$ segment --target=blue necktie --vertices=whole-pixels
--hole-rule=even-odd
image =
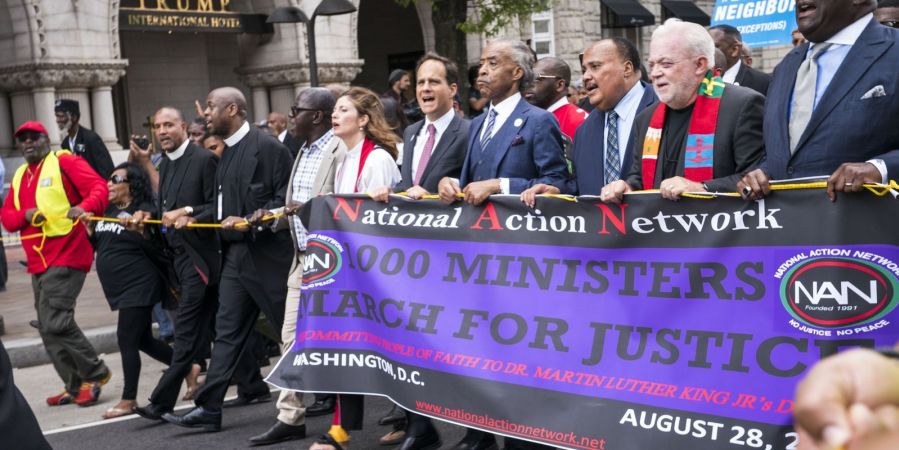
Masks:
[[[492,138],[492,134],[495,123],[495,119],[497,114],[495,108],[494,108],[489,111],[488,116],[486,120],[486,127],[480,141],[481,150],[484,151]]]
[[[618,127],[618,115],[614,110],[607,113],[607,121],[606,126],[608,131],[605,149],[605,160],[604,167],[605,185],[620,179],[621,165],[619,150]]]

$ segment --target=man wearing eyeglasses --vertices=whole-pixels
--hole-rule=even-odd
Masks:
[[[341,162],[346,152],[346,147],[341,139],[335,138],[331,130],[331,115],[335,102],[333,95],[326,88],[307,88],[299,93],[290,114],[294,128],[293,133],[297,139],[304,142],[294,163],[286,193],[286,212],[296,211],[301,205],[317,195],[334,192],[334,167]],[[292,347],[295,340],[307,231],[297,216],[292,216],[285,220],[278,220],[273,226],[279,229],[289,229],[294,244],[295,254],[288,276],[283,325],[281,329],[282,351],[285,355]],[[302,394],[284,389],[280,392],[277,404],[279,412],[275,424],[264,433],[250,438],[249,443],[255,446],[268,445],[289,440],[305,438],[306,434],[305,419],[306,411],[303,405]]]
[[[899,0],[879,0],[877,8],[875,12],[875,18],[882,25],[893,28],[899,28]]]
[[[726,83],[712,71],[715,47],[713,39],[702,26],[671,18],[654,31],[650,45],[649,72],[654,90],[660,101],[656,106],[647,108],[638,114],[633,126],[633,162],[628,174],[620,180],[604,186],[600,192],[601,200],[609,202],[621,202],[625,193],[635,190],[659,189],[663,198],[676,201],[686,192],[733,192],[742,173],[750,169],[763,156],[762,129],[761,125],[765,96],[747,88]]]
[[[565,61],[554,57],[546,57],[537,61],[534,66],[535,82],[525,93],[526,100],[533,105],[551,112],[559,122],[562,133],[570,140],[574,140],[576,130],[586,120],[587,112],[577,106],[570,103],[567,97],[569,87],[571,83],[571,69]]]
[[[854,192],[862,190],[865,183],[884,183],[899,176],[899,129],[895,126],[899,113],[899,30],[882,25],[874,19],[876,0],[798,0],[796,6],[797,25],[809,43],[801,45],[788,53],[774,71],[764,118],[765,162],[743,178],[739,187],[745,198],[754,199],[770,194],[770,180],[818,176],[828,176],[826,195],[834,202],[838,192]]]
[[[88,341],[75,321],[74,312],[75,303],[93,260],[93,249],[87,238],[85,226],[80,222],[93,214],[102,215],[108,204],[108,189],[106,183],[85,160],[66,151],[51,152],[48,134],[44,126],[37,121],[28,121],[21,125],[14,134],[17,147],[24,157],[26,163],[18,168],[10,185],[10,191],[0,212],[0,220],[8,231],[21,233],[34,292],[40,334],[48,355],[65,386],[63,392],[45,399],[49,407],[73,403],[84,406],[97,403],[102,386],[111,378],[111,372]]]

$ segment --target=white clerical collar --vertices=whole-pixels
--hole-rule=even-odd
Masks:
[[[742,64],[741,60],[738,58],[736,63],[724,72],[721,79],[725,82],[733,84],[734,83],[739,72],[740,68]]]
[[[277,138],[278,138],[279,142],[281,142],[283,143],[285,139],[288,132],[286,129],[280,133]]]
[[[558,109],[570,103],[567,98],[566,96],[562,96],[561,98],[547,108],[547,111],[552,113],[553,112]]]
[[[174,161],[180,158],[185,152],[188,145],[190,141],[186,138],[181,145],[175,150],[171,152],[167,152],[165,153],[169,160]]]
[[[248,122],[244,121],[242,126],[232,135],[224,139],[225,144],[229,147],[232,147],[238,144],[250,131],[250,127]]]
[[[495,105],[491,104],[491,109],[495,109],[498,115],[506,116],[511,115],[517,105],[522,98],[521,93],[517,92],[506,99]]]
[[[455,109],[451,108],[441,116],[435,121],[432,122],[426,117],[422,130],[427,130],[428,125],[434,124],[438,135],[443,133],[444,130],[446,130],[452,121],[455,114]]]
[[[873,13],[869,13],[844,28],[824,42],[835,44],[853,46],[858,39],[871,20],[873,20]]]

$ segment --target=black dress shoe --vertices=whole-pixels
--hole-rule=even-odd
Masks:
[[[435,450],[439,449],[442,443],[441,442],[440,437],[436,430],[432,428],[424,434],[413,436],[407,436],[398,450]]]
[[[476,430],[469,429],[464,438],[451,449],[454,450],[497,450],[498,448],[494,435]]]
[[[244,406],[256,403],[260,403],[270,401],[272,397],[270,392],[266,392],[258,395],[250,396],[238,396],[237,398],[233,399],[223,402],[223,408],[237,407]]]
[[[302,439],[306,437],[306,425],[295,426],[286,424],[280,421],[277,421],[272,427],[264,433],[250,438],[249,442],[251,446],[262,446],[297,439]]]
[[[333,413],[335,409],[335,397],[328,397],[323,400],[317,401],[307,408],[305,412],[306,417],[313,417],[325,415]]]
[[[152,420],[162,420],[162,416],[166,413],[170,413],[173,411],[172,408],[165,407],[161,405],[150,403],[145,406],[141,407],[136,407],[133,409],[136,414],[144,418]]]
[[[221,411],[211,411],[201,406],[195,408],[186,414],[181,416],[176,415],[172,413],[166,413],[162,415],[162,419],[167,422],[172,424],[190,428],[203,427],[205,432],[221,431],[221,425],[222,415]]]
[[[405,410],[395,405],[394,405],[392,410],[386,415],[380,418],[377,424],[383,426],[389,425],[406,420],[406,415]]]
[[[39,320],[30,320],[29,323],[30,326],[36,329],[40,329],[40,327],[41,325]]]

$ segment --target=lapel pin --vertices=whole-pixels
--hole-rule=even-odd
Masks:
[[[523,121],[521,118],[517,118],[514,122],[514,126],[516,127],[520,127],[522,125]]]

